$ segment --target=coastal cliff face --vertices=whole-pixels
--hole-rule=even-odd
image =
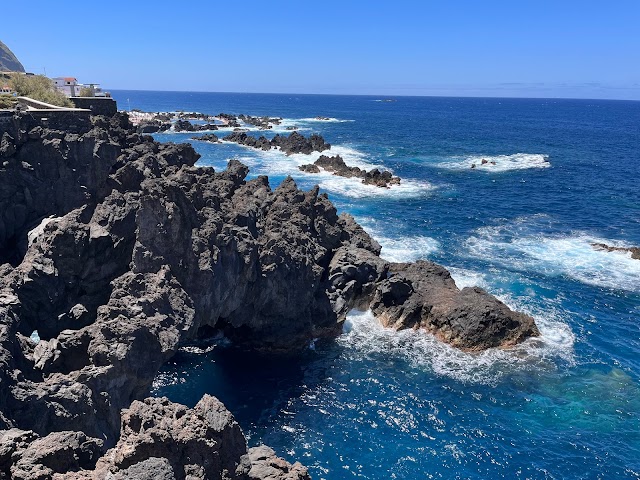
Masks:
[[[13,53],[4,43],[0,41],[0,71],[25,72],[24,67]]]
[[[444,268],[431,263],[391,264],[379,258],[380,246],[348,215],[340,215],[319,188],[303,193],[290,177],[273,190],[265,176],[247,181],[248,167],[232,160],[224,172],[194,166],[199,157],[190,145],[160,144],[136,133],[126,116],[94,117],[90,126],[73,132],[45,128],[18,114],[2,137],[0,160],[0,364],[0,471],[20,478],[105,478],[106,472],[114,478],[309,478],[303,466],[289,464],[265,447],[250,450],[231,414],[214,397],[204,397],[193,410],[162,399],[144,399],[157,371],[183,344],[221,332],[241,346],[273,352],[290,352],[306,348],[314,338],[338,336],[350,308],[371,308],[385,324],[398,328],[425,328],[453,345],[469,350],[512,345],[538,333],[532,318],[512,311],[481,289],[458,289]]]

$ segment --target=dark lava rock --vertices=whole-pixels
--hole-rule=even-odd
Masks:
[[[320,173],[320,171],[319,167],[313,164],[305,164],[298,167],[301,171],[309,173]]]
[[[532,336],[538,336],[539,332],[532,317],[524,314],[512,311],[504,304],[478,287],[458,289],[446,268],[431,262],[419,261],[412,264],[390,264],[388,277],[377,285],[371,304],[371,309],[384,325],[399,329],[421,327],[433,333],[439,338],[452,345],[465,350],[476,351],[494,347],[505,347],[514,345]]]
[[[362,183],[384,188],[389,188],[390,186],[400,184],[401,179],[392,175],[390,171],[381,171],[376,168],[368,172],[358,167],[349,167],[339,155],[331,157],[322,154],[314,164],[336,175],[349,178],[353,177],[362,178]]]
[[[317,134],[313,134],[308,138],[295,131],[288,136],[282,136],[278,134],[271,140],[271,145],[274,147],[278,147],[287,155],[300,153],[305,154],[309,154],[315,151],[321,152],[330,149],[331,145],[325,142],[324,138]]]
[[[315,151],[323,151],[331,148],[330,144],[327,144],[321,136],[314,134],[307,138],[295,131],[288,136],[282,136],[278,134],[270,141],[263,136],[257,138],[240,131],[235,132],[223,138],[224,140],[259,149],[266,150],[273,148],[279,148],[288,155],[300,153],[305,154],[309,154]]]
[[[195,127],[194,126],[190,121],[186,120],[179,119],[174,123],[173,127],[176,132],[191,132],[195,131]]]
[[[92,118],[92,123],[58,131],[40,125],[28,114],[17,114],[6,129],[6,147],[0,172],[0,469],[20,478],[104,478],[105,471],[116,478],[307,478],[303,468],[277,459],[264,449],[247,453],[243,437],[229,413],[214,399],[206,396],[193,411],[161,399],[145,399],[157,370],[183,345],[220,331],[240,346],[271,352],[303,351],[312,339],[338,336],[349,308],[372,308],[385,324],[400,328],[421,326],[454,345],[470,350],[512,345],[538,333],[530,317],[510,311],[505,305],[479,289],[458,290],[445,269],[432,263],[390,264],[379,258],[380,246],[348,215],[338,215],[334,206],[317,187],[304,193],[289,177],[273,190],[265,176],[246,181],[248,167],[232,159],[225,171],[194,167],[199,157],[190,144],[161,144],[136,132],[126,115]],[[290,144],[323,148],[323,139],[295,139]],[[238,136],[260,148],[271,148],[271,141]],[[36,329],[41,339],[36,345],[28,337]]]
[[[622,252],[631,252],[631,258],[640,260],[640,247],[615,247],[602,243],[594,243],[590,245],[595,249],[600,250],[604,250],[609,252],[613,252],[617,251]]]
[[[150,120],[152,121],[142,122],[137,126],[137,132],[143,134],[162,132],[169,130],[171,127],[171,122],[165,122],[158,120]]]
[[[214,134],[203,134],[205,135],[195,136],[191,137],[191,139],[201,141],[203,141],[215,143],[219,142],[219,138]]]

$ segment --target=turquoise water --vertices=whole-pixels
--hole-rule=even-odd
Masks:
[[[187,110],[280,116],[306,133],[320,132],[349,165],[386,167],[403,178],[402,186],[388,190],[360,185],[354,180],[300,173],[296,166],[314,159],[254,151],[232,144],[194,143],[203,164],[223,169],[228,158],[237,158],[250,165],[251,175],[268,174],[273,186],[290,173],[303,189],[318,183],[340,209],[351,212],[383,245],[382,257],[398,261],[426,258],[447,265],[459,286],[478,284],[513,307],[534,315],[543,336],[511,351],[491,351],[476,355],[458,352],[419,332],[394,332],[382,329],[368,313],[351,314],[342,336],[333,342],[318,343],[299,358],[273,358],[242,352],[221,340],[217,346],[185,348],[159,373],[152,392],[192,406],[206,392],[220,397],[237,418],[252,444],[267,443],[286,458],[303,461],[317,479],[530,478],[640,478],[640,262],[624,254],[595,251],[590,242],[640,246],[640,103],[619,101],[427,98],[398,97],[394,103],[373,97],[139,92],[113,92],[120,106],[150,110]],[[186,141],[192,135],[169,133],[156,136],[160,141]],[[484,158],[497,164],[470,169]],[[328,122],[313,121],[317,115],[333,118]]]

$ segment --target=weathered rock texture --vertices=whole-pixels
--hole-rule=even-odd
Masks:
[[[242,132],[235,132],[223,138],[223,140],[240,144],[246,146],[267,151],[273,148],[278,148],[288,155],[300,153],[305,154],[310,154],[315,151],[320,152],[330,149],[331,145],[325,142],[324,138],[318,134],[313,134],[307,138],[295,131],[288,136],[276,134],[273,139],[269,140],[263,136],[257,138]]]
[[[109,119],[96,117],[88,128],[72,132],[47,129],[18,114],[3,141],[0,175],[0,200],[2,224],[0,239],[0,389],[0,470],[17,478],[49,478],[54,472],[73,478],[96,478],[107,469],[114,478],[283,478],[307,478],[303,467],[286,463],[264,449],[247,452],[243,437],[229,413],[214,399],[206,396],[193,411],[160,399],[145,399],[157,370],[184,344],[219,330],[246,347],[279,352],[305,348],[313,338],[337,336],[349,308],[370,306],[383,321],[399,328],[423,326],[453,344],[470,350],[513,344],[538,333],[531,318],[513,311],[479,289],[458,291],[445,270],[432,264],[390,264],[379,258],[380,246],[348,215],[339,215],[324,193],[300,191],[290,177],[273,190],[265,176],[246,181],[247,167],[233,160],[223,172],[193,166],[199,157],[190,145],[158,144],[150,137],[139,135],[123,114]],[[41,339],[37,344],[28,338],[36,329]]]
[[[381,171],[376,168],[369,171],[364,170],[357,167],[351,167],[346,164],[341,156],[338,155],[331,157],[322,154],[313,164],[306,164],[299,167],[300,170],[309,173],[319,173],[321,168],[338,176],[350,178],[354,177],[362,179],[362,183],[379,187],[388,188],[393,185],[399,185],[401,181],[400,177],[394,176],[388,171]]]

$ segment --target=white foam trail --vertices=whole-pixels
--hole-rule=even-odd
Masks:
[[[396,262],[414,262],[418,260],[427,259],[429,255],[437,252],[440,248],[440,243],[436,240],[430,237],[424,236],[414,236],[397,239],[381,236],[375,236],[376,240],[381,244],[382,250],[380,256],[387,261]]]
[[[392,171],[378,164],[370,163],[364,153],[347,146],[332,145],[330,149],[322,152],[314,152],[310,154],[297,154],[287,155],[279,149],[264,151],[240,145],[253,152],[257,158],[246,157],[238,158],[251,167],[253,173],[272,176],[280,176],[289,175],[306,178],[317,183],[325,190],[352,198],[414,198],[430,194],[434,188],[430,183],[403,179],[400,185],[394,185],[387,189],[365,184],[359,179],[336,176],[329,172],[311,173],[302,172],[297,168],[302,165],[313,163],[322,155],[332,156],[340,155],[347,165],[369,170],[376,168]],[[233,143],[222,140],[222,143]]]
[[[346,178],[333,175],[324,178],[318,181],[320,187],[328,191],[352,198],[376,198],[401,199],[422,197],[429,195],[434,188],[430,183],[404,179],[400,185],[394,185],[389,188],[382,188],[371,185],[363,184],[360,179],[352,178]]]
[[[549,276],[559,276],[564,275],[583,283],[608,288],[640,292],[640,261],[631,258],[631,254],[626,252],[611,252],[595,249],[592,243],[603,243],[613,246],[626,246],[614,240],[598,238],[585,234],[580,234],[569,236],[518,235],[519,231],[513,232],[506,227],[485,227],[477,231],[477,235],[471,237],[465,242],[471,255],[485,259],[491,262],[497,262],[520,271],[533,271]]]
[[[451,161],[438,164],[439,167],[454,170],[470,170],[475,163],[475,170],[489,172],[503,172],[515,170],[522,170],[536,168],[547,168],[551,166],[547,155],[537,154],[518,153],[510,155],[484,156],[470,156],[463,158],[458,158]],[[488,163],[481,164],[484,159]]]
[[[466,353],[437,340],[434,336],[422,330],[409,330],[397,331],[384,327],[375,319],[370,311],[365,312],[351,311],[344,325],[344,334],[337,340],[347,347],[357,350],[359,354],[368,355],[384,354],[386,356],[397,356],[409,362],[415,368],[427,369],[438,375],[450,377],[462,382],[469,383],[496,384],[504,375],[524,370],[538,370],[542,367],[555,368],[555,360],[573,361],[574,336],[564,322],[536,316],[536,320],[541,332],[541,337],[530,339],[511,349],[491,349],[478,353]]]
[[[325,123],[341,123],[354,122],[354,120],[345,119],[341,119],[330,117],[321,118],[317,118],[313,117],[315,118],[303,118],[296,120],[299,122],[308,122],[312,123],[316,122]]]
[[[484,274],[456,267],[447,267],[458,288],[462,289],[466,287],[472,287],[477,286],[487,290],[487,283]]]
[[[376,225],[378,223],[375,218],[368,217],[364,218],[357,218],[358,223],[381,245],[382,249],[380,256],[387,261],[399,263],[406,262],[413,262],[426,259],[432,254],[440,250],[441,246],[437,240],[431,237],[421,235],[407,236],[399,238],[394,238],[384,235]]]

